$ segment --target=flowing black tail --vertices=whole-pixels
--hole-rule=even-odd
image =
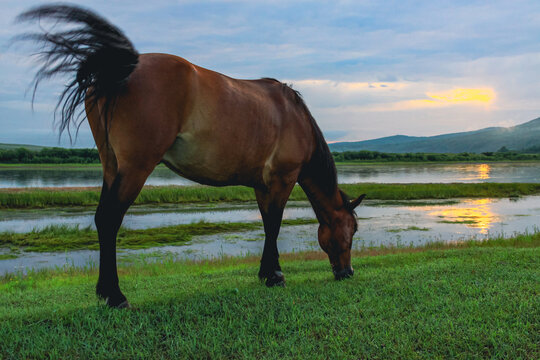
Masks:
[[[96,106],[99,99],[105,99],[101,113],[108,129],[109,111],[113,110],[115,98],[119,95],[138,62],[138,53],[122,31],[103,18],[89,10],[69,5],[45,5],[28,10],[17,17],[17,21],[53,20],[56,24],[73,26],[61,30],[53,28],[49,31],[20,35],[17,40],[31,40],[40,44],[42,50],[37,53],[43,65],[38,69],[33,82],[34,87],[33,100],[38,86],[41,81],[59,74],[73,74],[74,78],[65,87],[56,106],[55,114],[59,113],[61,118],[58,124],[60,136],[65,129],[71,137],[69,125],[74,124],[78,130],[83,120],[84,107],[76,114],[77,108],[88,99],[91,106]]]

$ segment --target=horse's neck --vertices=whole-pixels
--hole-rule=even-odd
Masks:
[[[320,224],[330,224],[331,220],[333,217],[333,212],[343,206],[343,201],[336,185],[334,189],[323,189],[315,182],[310,178],[303,178],[298,182],[306,194],[310,202]]]

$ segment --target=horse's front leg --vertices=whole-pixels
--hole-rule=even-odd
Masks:
[[[265,283],[268,287],[285,285],[285,278],[281,270],[277,245],[277,239],[280,229],[284,208],[295,182],[291,184],[282,184],[272,187],[266,191],[256,190],[256,197],[263,221],[265,233],[265,240],[259,273],[258,275],[261,280],[265,280]]]

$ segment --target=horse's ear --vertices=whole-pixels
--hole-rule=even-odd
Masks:
[[[366,194],[362,194],[357,198],[353,200],[350,201],[350,208],[353,209],[357,207],[362,201],[365,198]]]

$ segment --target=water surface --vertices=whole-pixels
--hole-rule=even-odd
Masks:
[[[339,183],[375,182],[380,183],[441,183],[464,182],[514,182],[529,183],[540,182],[540,162],[523,163],[513,162],[511,163],[470,164],[419,164],[343,165],[337,166]],[[87,167],[71,168],[67,167],[45,168],[26,168],[0,167],[0,188],[25,187],[71,187],[102,186],[102,172],[100,167]],[[146,181],[146,185],[193,185],[194,183],[179,176],[163,166],[158,166]]]
[[[374,246],[418,246],[433,242],[457,242],[472,239],[481,241],[491,236],[503,235],[508,236],[518,232],[535,232],[540,224],[540,196],[531,196],[519,199],[464,199],[450,205],[435,201],[425,205],[425,201],[408,203],[400,206],[380,206],[381,202],[371,201],[357,209],[359,220],[359,231],[354,235],[353,248],[358,249]],[[120,261],[129,261],[135,256],[150,256],[156,260],[169,256],[181,259],[200,259],[251,254],[260,255],[264,244],[264,231],[252,231],[195,237],[185,245],[160,247],[140,250],[120,250]],[[130,228],[143,228],[186,223],[202,220],[209,221],[260,221],[260,216],[254,204],[239,204],[225,207],[209,208],[189,206],[180,209],[164,208],[136,208],[127,215],[123,226]],[[81,250],[76,251],[49,253],[20,253],[17,259],[0,260],[0,273],[69,265],[82,266],[96,264],[98,260],[98,251]],[[86,226],[92,224],[92,214],[84,211],[78,214],[64,212],[54,214],[50,211],[13,211],[10,218],[0,221],[0,231],[12,230],[29,231],[34,225],[65,224]],[[319,250],[317,239],[317,224],[282,227],[278,240],[278,247],[281,252],[292,252],[308,250]],[[286,208],[285,218],[313,218],[313,212],[306,202],[293,202]],[[9,249],[0,249],[0,254],[9,253]]]

